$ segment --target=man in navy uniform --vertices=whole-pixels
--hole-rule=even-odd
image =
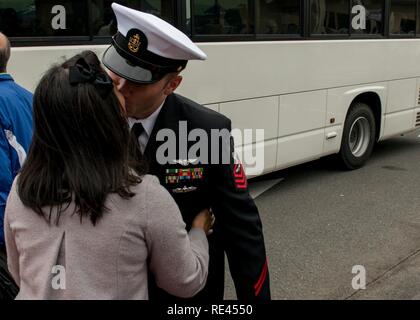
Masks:
[[[223,164],[220,156],[218,163],[207,164],[201,159],[190,159],[180,157],[179,143],[187,142],[189,148],[194,143],[185,141],[185,137],[180,137],[180,126],[186,125],[189,132],[195,129],[202,129],[210,136],[211,129],[231,130],[231,121],[222,115],[174,93],[183,78],[179,74],[186,66],[188,60],[196,59],[203,60],[207,57],[185,34],[159,18],[114,3],[112,7],[117,17],[118,31],[113,38],[112,45],[104,52],[103,61],[126,100],[126,107],[132,134],[135,136],[139,154],[148,160],[151,174],[156,175],[178,204],[188,229],[194,217],[201,209],[208,207],[212,209],[216,219],[213,234],[209,236],[210,258],[209,276],[206,287],[195,297],[195,301],[218,301],[224,298],[224,253],[226,252],[238,299],[244,301],[265,301],[270,299],[269,275],[261,222],[257,208],[249,194],[244,171],[241,164],[234,160],[233,151],[233,139],[227,139],[218,150],[212,150],[210,139],[208,145],[208,159],[212,159],[211,153],[229,151],[228,161]],[[157,136],[160,129],[170,129],[176,134],[177,158],[163,164],[157,158],[157,152],[163,143]],[[150,299],[170,301],[174,299],[150,282]]]
[[[0,300],[7,299],[14,299],[18,291],[17,287],[10,276],[7,271],[6,251],[5,244],[3,222],[6,203],[14,178],[18,173],[26,157],[32,138],[32,94],[28,91],[15,83],[11,75],[7,73],[7,67],[11,52],[11,47],[10,42],[4,34],[0,33]]]

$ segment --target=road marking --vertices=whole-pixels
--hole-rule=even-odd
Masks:
[[[255,199],[264,193],[283,180],[285,179],[283,178],[280,178],[276,179],[266,180],[254,182],[251,180],[249,183],[249,188],[250,194],[253,199]]]

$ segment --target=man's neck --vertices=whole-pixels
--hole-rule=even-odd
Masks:
[[[142,119],[146,119],[148,118],[162,106],[166,99],[166,96],[161,102],[153,107],[148,109],[149,110],[141,110],[136,114],[132,116],[132,118],[140,120]]]

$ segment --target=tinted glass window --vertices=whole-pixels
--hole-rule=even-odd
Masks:
[[[414,34],[416,29],[416,0],[391,0],[391,6],[389,16],[389,33],[394,34]]]
[[[88,19],[87,12],[87,0],[82,0],[0,0],[0,30],[10,37],[54,36],[88,36],[88,28],[87,23]]]
[[[420,0],[418,0],[417,11],[417,34],[420,35]]]
[[[384,17],[383,12],[384,12],[383,7],[384,0],[352,0],[352,21],[351,25],[353,34],[383,34],[383,21]]]
[[[349,32],[350,19],[349,4],[349,0],[311,0],[311,30],[312,34],[348,34]]]
[[[250,5],[248,5],[254,1],[248,0],[193,0],[194,32],[196,34],[250,34],[254,33],[253,17],[250,11]]]
[[[107,36],[114,35],[117,30],[117,26],[115,16],[111,7],[111,4],[116,0],[92,0],[92,8],[93,34],[99,36]],[[153,14],[163,19],[172,24],[175,22],[175,0],[124,0],[122,1],[116,1],[120,4],[134,9]]]
[[[390,34],[414,34],[416,29],[416,0],[391,0],[390,15],[389,27],[390,29]]]
[[[301,34],[300,9],[300,0],[258,0],[257,3],[258,7],[256,19],[257,21],[257,33],[262,34]]]

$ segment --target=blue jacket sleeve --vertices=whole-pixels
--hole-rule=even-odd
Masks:
[[[10,153],[9,144],[4,131],[4,129],[0,124],[0,245],[3,246],[4,244],[4,214],[7,198],[13,181],[11,160],[10,159]]]

